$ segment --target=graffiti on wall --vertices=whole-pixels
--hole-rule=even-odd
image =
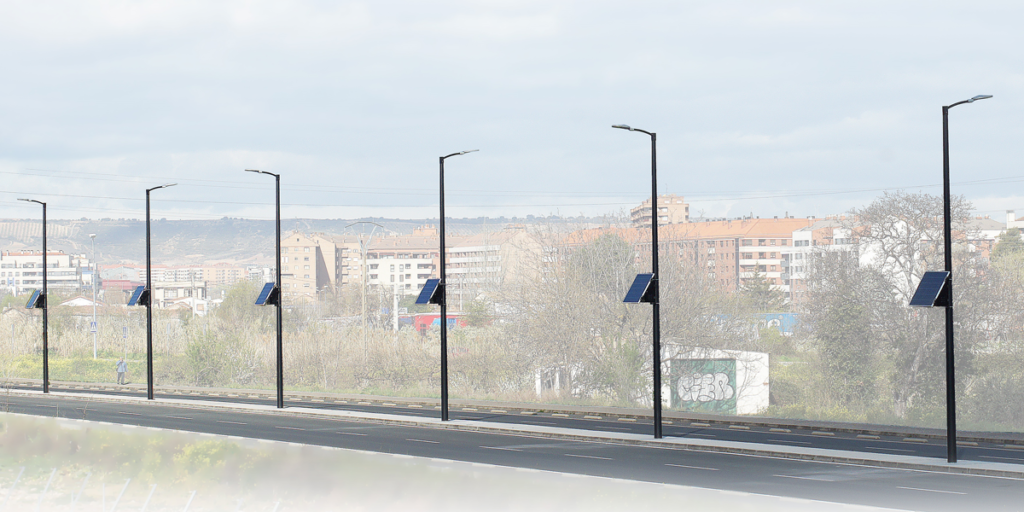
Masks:
[[[730,414],[736,414],[736,361],[732,359],[675,359],[670,362],[670,384],[671,391],[670,406],[688,411]]]

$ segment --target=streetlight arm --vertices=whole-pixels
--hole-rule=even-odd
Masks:
[[[654,137],[656,133],[649,132],[645,130],[632,127],[628,125],[622,124],[612,125],[612,128],[622,129],[630,131],[634,131],[644,133],[650,136]]]
[[[245,172],[249,172],[265,174],[277,177],[279,178],[281,176],[278,174],[273,173],[266,171],[249,169],[245,169]]]
[[[151,192],[151,191],[159,189],[172,187],[178,185],[175,183],[167,183],[169,184],[164,184],[159,186],[147,189],[146,190],[147,193]]]
[[[474,149],[472,150],[467,150],[450,154],[445,156],[442,156],[441,159],[442,160],[455,156],[463,155],[468,153],[480,151],[478,149]]]
[[[994,95],[977,95],[969,99],[960,101],[944,107],[947,110],[961,104],[969,103],[973,103],[975,101],[992,98]]]

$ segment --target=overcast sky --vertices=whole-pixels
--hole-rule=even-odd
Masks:
[[[627,209],[650,195],[649,138],[609,127],[621,122],[658,133],[659,192],[686,196],[693,212],[713,216],[826,215],[865,205],[887,188],[941,193],[941,106],[982,93],[996,97],[951,110],[953,192],[966,195],[980,212],[1004,220],[1006,208],[1024,215],[1024,58],[1024,4],[1018,2],[882,1],[534,1],[214,2],[204,0],[167,2],[0,2],[0,217],[37,218],[38,207],[15,201],[20,196],[48,201],[52,218],[142,217],[145,187],[176,181],[180,186],[154,192],[153,217],[196,219],[223,217],[273,218],[273,179],[242,172],[247,167],[282,173],[284,217],[436,217],[438,156],[468,148],[481,151],[447,160],[446,173],[450,217],[602,213]]]

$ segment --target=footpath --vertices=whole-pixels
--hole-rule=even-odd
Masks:
[[[189,398],[163,398],[153,401],[146,400],[144,387],[141,395],[123,396],[87,392],[94,389],[105,390],[103,385],[83,384],[84,387],[65,385],[67,392],[51,385],[50,396],[66,399],[132,404],[138,406],[162,406],[287,417],[302,417],[428,428],[538,437],[696,451],[726,453],[877,467],[1024,479],[1024,465],[997,462],[963,461],[951,464],[942,459],[905,455],[896,455],[718,440],[670,437],[656,440],[649,434],[623,433],[537,425],[505,423],[477,420],[454,420],[443,422],[438,418],[404,415],[400,411],[384,413],[326,409],[306,406],[301,401],[322,402],[348,402],[338,395],[290,393],[284,409],[278,409],[272,405],[237,403]],[[461,400],[451,408],[476,412],[510,413],[510,409],[498,409],[493,402],[481,402],[476,408],[473,401]],[[394,397],[369,397],[359,394],[352,403],[369,405],[374,398],[385,400],[381,405],[396,408],[401,401],[408,407],[425,406],[414,400],[402,400]],[[201,388],[206,396],[265,398],[266,391],[250,394],[238,389],[220,390]],[[36,390],[9,389],[7,393],[20,396],[43,397],[43,392]],[[164,387],[159,393],[168,394],[190,395],[194,392],[180,387],[170,391]],[[531,407],[519,413],[535,413],[550,407]],[[693,416],[687,415],[691,425],[708,425],[696,421]],[[586,407],[586,412],[601,413],[594,408]],[[855,431],[868,430],[860,424]],[[425,401],[432,408],[437,401]],[[757,425],[771,425],[758,420]],[[565,406],[559,406],[557,410],[567,410]],[[619,415],[627,411],[615,409]],[[1018,447],[1015,443],[1006,447]]]

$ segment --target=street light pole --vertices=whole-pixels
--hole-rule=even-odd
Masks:
[[[366,305],[366,295],[368,284],[367,255],[368,248],[378,227],[383,230],[387,228],[377,223],[370,221],[361,221],[346,225],[346,229],[355,225],[362,224],[370,224],[374,226],[366,240],[364,241],[360,233],[359,242],[362,260],[361,287],[362,309],[362,328],[364,351],[364,366],[368,366],[367,318]]]
[[[455,156],[467,154],[479,150],[467,150],[440,157],[439,161],[440,165],[440,199],[439,203],[440,211],[439,223],[440,229],[439,237],[440,261],[439,283],[437,293],[440,299],[441,349],[441,421],[448,421],[449,417],[448,396],[448,360],[447,337],[448,324],[447,319],[446,278],[445,220],[444,195],[444,164],[446,159]]]
[[[47,265],[47,256],[46,203],[37,200],[29,199],[19,199],[20,201],[33,202],[42,205],[42,264],[43,268],[42,275],[42,329],[43,351],[43,393],[49,393],[48,341],[48,304]]]
[[[147,374],[147,400],[154,400],[153,353],[152,330],[152,304],[155,294],[152,288],[151,249],[150,193],[154,190],[175,186],[175,182],[147,189],[146,190],[146,266],[147,270],[146,281],[146,288],[149,292],[149,296],[145,303],[147,314],[147,344],[146,348],[147,354],[146,368]]]
[[[945,310],[946,341],[945,346],[946,383],[947,447],[947,460],[951,463],[957,462],[955,380],[954,335],[953,297],[951,210],[948,129],[948,110],[958,105],[992,97],[991,95],[978,95],[966,100],[961,101],[942,107],[943,125],[943,159],[944,257],[945,271],[949,273],[946,290],[948,301]]]
[[[97,322],[96,291],[96,282],[98,275],[98,265],[96,261],[96,253],[95,244],[96,234],[91,234],[89,235],[92,240],[93,250],[93,268],[92,283],[93,301],[93,325],[92,325],[94,337],[93,358],[97,360],[97,346],[98,326]]]
[[[276,303],[276,362],[277,408],[284,408],[283,357],[283,299],[284,295],[282,282],[281,255],[281,228],[280,175],[266,171],[245,169],[245,171],[269,175],[275,177],[276,205],[276,285],[280,291],[279,299]]]
[[[653,394],[654,436],[657,440],[663,437],[662,422],[661,361],[660,324],[660,307],[658,241],[658,213],[656,139],[656,133],[630,127],[629,125],[612,125],[615,128],[644,133],[650,136],[651,142],[651,177],[652,263],[652,279],[650,284],[652,297],[653,315],[652,337],[653,377]]]

